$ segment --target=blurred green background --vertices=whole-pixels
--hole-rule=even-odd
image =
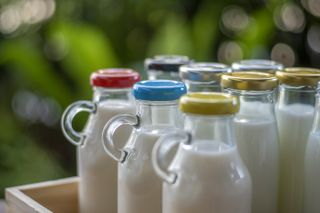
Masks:
[[[92,92],[89,83],[90,72],[103,67],[133,67],[146,76],[142,66],[144,58],[159,54],[184,54],[198,61],[217,61],[229,64],[234,61],[246,58],[261,58],[272,59],[283,63],[287,66],[297,66],[320,67],[320,0],[303,0],[299,1],[273,0],[164,0],[158,1],[136,0],[0,0],[0,179],[0,197],[2,197],[4,187],[76,175],[75,148],[65,140],[61,132],[59,122],[63,110],[72,102],[81,99],[91,99]],[[78,122],[79,129],[82,122]]]

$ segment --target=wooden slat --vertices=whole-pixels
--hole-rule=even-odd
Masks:
[[[68,178],[59,180],[33,184],[9,188],[7,188],[5,193],[6,201],[8,208],[8,213],[39,213],[37,212],[46,213],[74,213],[78,212],[78,201],[77,197],[78,191],[78,178]]]

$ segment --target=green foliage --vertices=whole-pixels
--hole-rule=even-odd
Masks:
[[[116,67],[118,63],[109,41],[105,35],[99,29],[84,23],[74,23],[60,20],[58,21],[54,21],[50,26],[47,34],[49,43],[51,43],[53,48],[58,46],[63,46],[65,53],[60,54],[65,54],[61,61],[61,66],[73,80],[77,89],[75,96],[78,97],[85,97],[89,98],[91,91],[88,78],[93,70],[108,67]]]
[[[156,36],[151,40],[150,45],[149,55],[164,54],[177,54],[193,56],[192,48],[193,50],[189,29],[190,29],[183,17],[176,15],[172,14],[167,17],[165,22],[163,26],[156,32]]]
[[[0,128],[0,184],[0,197],[3,197],[4,193],[4,188],[6,187],[42,181],[64,177],[68,175],[68,174],[49,152],[49,150],[45,150],[34,143],[33,139],[27,134],[15,123],[13,118],[1,112],[1,120],[2,128]]]
[[[274,30],[275,27],[272,21],[270,21],[270,17],[272,17],[272,13],[271,15],[269,11],[263,9],[263,10],[256,11],[253,15],[255,19],[255,21],[250,23],[249,26],[246,31],[240,34],[239,37],[239,42],[246,45],[244,56],[245,58],[249,58],[254,57],[254,53],[255,47],[257,47],[266,44],[270,41],[270,36]],[[259,23],[263,23],[264,24],[259,24]]]
[[[50,65],[47,60],[43,55],[41,51],[35,43],[33,39],[17,38],[4,42],[0,51],[0,58],[2,59],[1,64],[8,64],[13,67],[15,71],[18,71],[20,76],[24,79],[25,86],[42,92],[48,96],[53,97],[61,103],[66,104],[66,100],[71,100],[71,95],[66,86],[63,82],[61,76],[58,75]]]
[[[220,12],[222,8],[222,4],[220,0],[214,4],[209,1],[204,1],[197,12],[194,18],[192,25],[192,35],[194,39],[195,48],[195,52],[194,57],[199,60],[212,61],[212,57],[210,57],[213,45],[217,42],[217,38],[219,33],[219,23],[218,21],[220,16]]]

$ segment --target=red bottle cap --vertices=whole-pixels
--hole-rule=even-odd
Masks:
[[[90,81],[92,86],[102,87],[109,88],[129,88],[133,86],[136,82],[140,81],[140,74],[137,72],[131,69],[121,68],[112,68],[108,69],[102,69],[95,72],[91,74]]]

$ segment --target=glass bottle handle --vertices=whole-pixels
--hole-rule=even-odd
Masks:
[[[166,182],[170,184],[174,184],[179,176],[176,173],[163,168],[163,166],[161,166],[162,162],[165,162],[165,159],[173,148],[177,145],[181,143],[190,144],[191,140],[191,134],[181,130],[181,131],[163,136],[157,141],[153,148],[152,155],[152,163],[156,173],[161,178]]]
[[[139,118],[137,115],[127,114],[122,114],[114,117],[110,119],[104,127],[103,131],[102,132],[102,141],[105,152],[118,162],[123,163],[126,159],[129,153],[129,151],[117,147],[114,140],[113,139],[115,132],[120,126],[125,125],[130,125],[136,128],[139,124]]]
[[[96,104],[90,101],[79,101],[75,102],[66,108],[62,116],[61,122],[61,126],[64,136],[73,144],[77,146],[82,146],[84,142],[84,138],[87,136],[85,134],[81,132],[77,132],[72,126],[72,122],[74,118],[78,113],[83,112],[95,113],[97,109],[97,108]]]

